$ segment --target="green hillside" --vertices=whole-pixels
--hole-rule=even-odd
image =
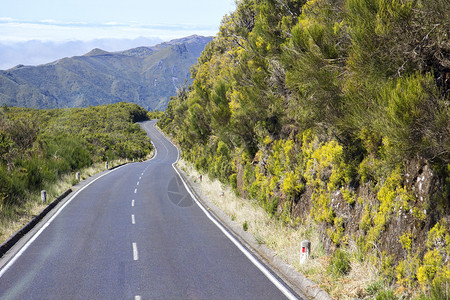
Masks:
[[[177,89],[181,88],[186,80],[190,80],[189,69],[197,60],[204,47],[212,39],[207,37],[192,36],[183,39],[179,39],[152,47],[141,47],[120,52],[111,53],[100,49],[95,49],[85,55],[62,59],[52,63],[38,66],[24,66],[20,65],[7,71],[0,71],[0,105],[15,106],[33,108],[55,108],[78,107],[115,103],[122,101],[132,102],[151,110],[162,110],[166,108],[169,97],[175,95]]]
[[[450,117],[449,105],[450,71],[449,52],[450,4],[448,0],[239,0],[235,11],[223,19],[219,34],[205,49],[196,66],[192,68],[193,84],[172,99],[159,125],[174,136],[183,150],[184,157],[195,164],[197,169],[232,186],[237,194],[257,201],[267,212],[286,226],[296,227],[311,223],[322,234],[322,247],[328,255],[329,273],[328,281],[317,282],[337,298],[355,298],[399,299],[404,298],[450,299],[450,279]],[[342,286],[354,278],[352,264],[357,261],[376,269],[379,280],[354,291],[333,290],[327,282],[336,281]]]

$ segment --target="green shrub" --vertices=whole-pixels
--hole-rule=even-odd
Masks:
[[[403,77],[395,81],[390,82],[381,93],[380,97],[384,107],[384,111],[382,112],[383,122],[376,122],[376,129],[396,145],[394,150],[396,156],[411,158],[418,153],[423,157],[433,159],[436,155],[440,155],[448,147],[449,135],[444,126],[448,126],[448,109],[445,108],[445,102],[439,100],[439,93],[435,85],[432,74],[423,75],[418,73],[410,76]]]
[[[336,276],[341,276],[345,275],[349,273],[351,268],[350,262],[350,258],[349,254],[345,251],[338,248],[333,254],[331,258],[330,264],[328,268],[328,271]]]
[[[373,296],[378,294],[383,288],[385,283],[384,282],[380,280],[372,283],[368,286],[367,286],[366,290],[369,295]]]
[[[229,176],[229,181],[230,185],[235,192],[237,191],[237,175],[238,174],[234,173]]]
[[[348,189],[345,188],[341,188],[340,190],[342,193],[344,199],[349,205],[353,205],[355,203],[356,199],[356,195],[354,195],[354,193]]]
[[[377,294],[375,299],[378,300],[395,300],[399,298],[393,293],[395,292],[389,289],[386,289],[381,291]]]
[[[450,276],[447,275],[447,278],[439,278],[433,282],[429,295],[429,299],[432,300],[449,300],[450,298]]]
[[[270,216],[274,216],[276,215],[279,201],[279,198],[275,197],[271,199],[270,199],[265,206],[266,211],[268,212]]]
[[[246,231],[248,230],[248,225],[247,221],[244,221],[243,226],[243,230]]]

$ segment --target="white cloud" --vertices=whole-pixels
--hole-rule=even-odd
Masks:
[[[214,35],[219,31],[217,27],[197,26],[189,24],[158,25],[160,24],[144,25],[136,23],[125,23],[111,22],[95,24],[81,23],[70,23],[60,22],[53,20],[44,20],[36,22],[31,22],[15,20],[7,18],[0,18],[0,42],[6,43],[13,42],[22,42],[31,40],[52,41],[60,42],[74,40],[85,40],[114,38],[123,39],[134,39],[141,36],[156,37],[165,40],[187,36],[194,34],[209,36]]]

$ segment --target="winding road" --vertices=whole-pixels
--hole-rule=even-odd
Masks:
[[[131,163],[96,176],[70,195],[25,240],[21,245],[0,260],[0,299],[251,299],[297,299],[279,280],[252,258],[227,235],[194,200],[172,164],[178,159],[178,149],[154,127],[155,121],[149,121],[141,124],[151,138],[157,150],[155,157],[147,162]]]

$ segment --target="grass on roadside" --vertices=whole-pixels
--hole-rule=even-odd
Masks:
[[[191,164],[181,159],[177,166],[190,176],[192,180],[198,184],[202,192],[206,196],[220,209],[229,216],[231,220],[247,228],[248,232],[254,236],[257,243],[266,245],[282,259],[310,279],[317,283],[335,299],[371,298],[377,291],[380,284],[377,268],[367,260],[363,260],[359,254],[356,245],[350,245],[347,251],[349,267],[346,275],[336,275],[328,269],[332,258],[325,253],[317,227],[310,219],[303,220],[298,227],[284,226],[282,221],[272,217],[261,207],[255,201],[238,197],[231,188],[222,184],[217,180],[212,180],[207,176],[202,176],[202,182],[198,180],[200,174]],[[311,244],[311,258],[305,263],[300,265],[300,245],[302,240],[309,240]]]

